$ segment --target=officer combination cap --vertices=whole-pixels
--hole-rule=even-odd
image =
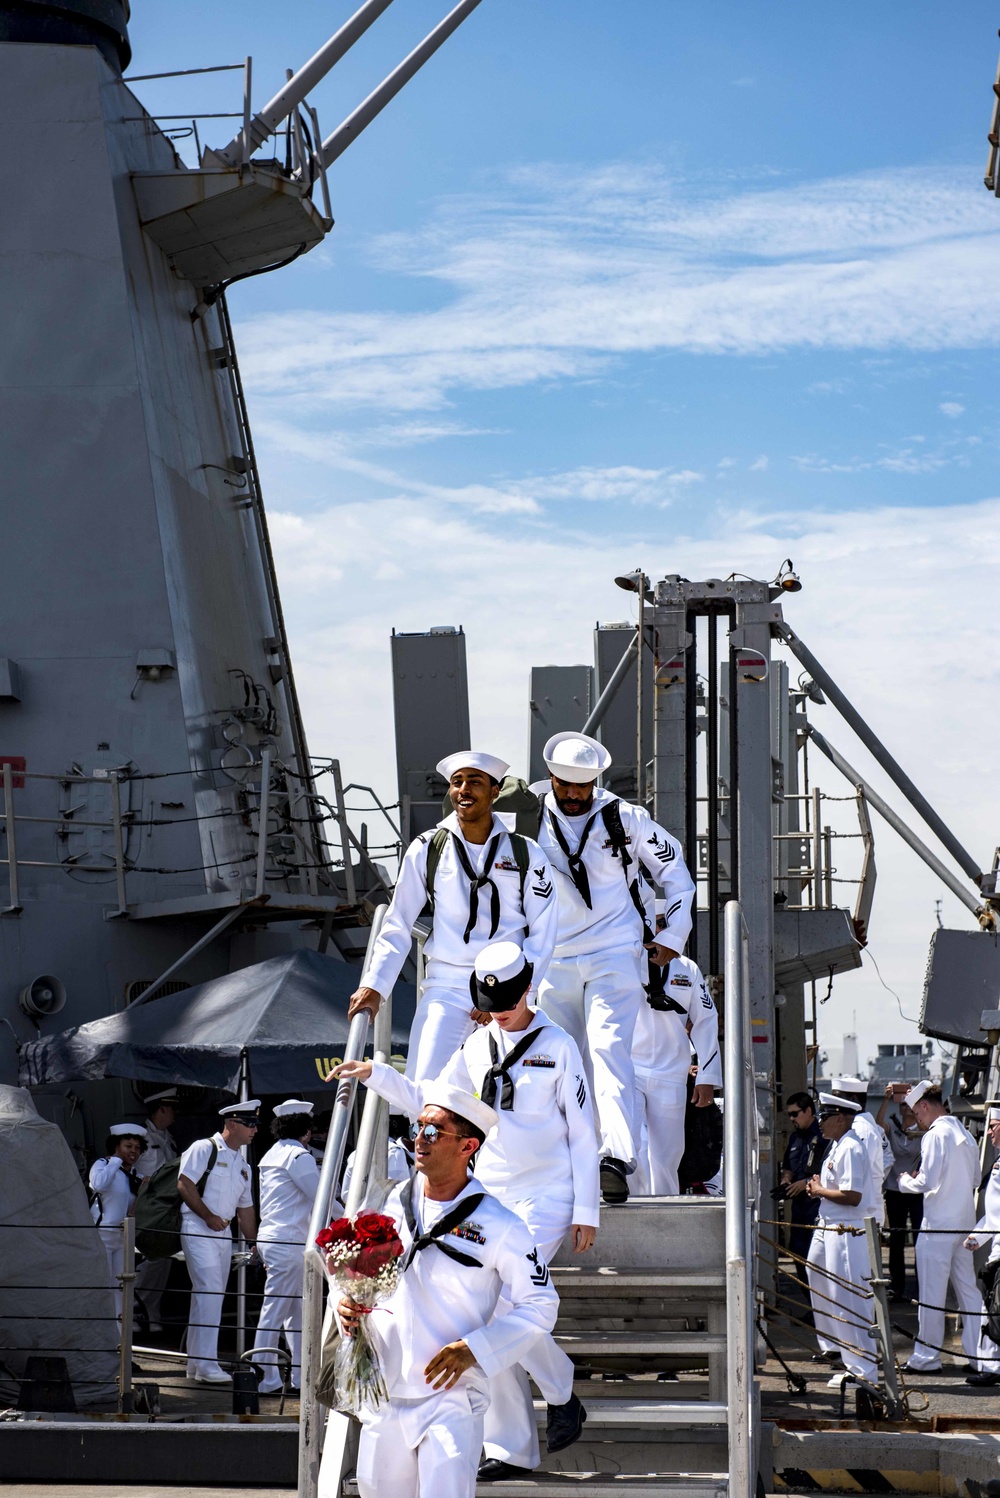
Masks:
[[[866,1096],[868,1091],[868,1084],[866,1080],[854,1077],[838,1077],[833,1079],[832,1087],[835,1092],[845,1092],[855,1095]]]
[[[137,1137],[144,1140],[148,1140],[148,1132],[144,1126],[134,1123],[119,1123],[111,1126],[108,1133],[114,1137]]]
[[[861,1106],[856,1102],[828,1093],[820,1093],[819,1098],[820,1118],[826,1117],[838,1112],[851,1115],[862,1112]]]
[[[574,783],[590,783],[610,767],[612,760],[610,752],[598,741],[579,732],[562,732],[551,736],[543,750],[543,759],[550,772],[558,779]]]
[[[1000,1103],[995,1103],[988,1106],[986,1120],[988,1124],[992,1124],[1000,1122]]]
[[[496,756],[482,751],[472,750],[461,750],[442,759],[436,766],[437,771],[447,782],[460,769],[475,769],[483,771],[498,782],[502,782],[509,768],[509,764]]]
[[[145,1106],[149,1106],[157,1103],[179,1103],[179,1095],[175,1087],[167,1089],[147,1096],[144,1100]]]
[[[299,1099],[289,1099],[275,1106],[273,1111],[275,1117],[281,1117],[305,1114],[312,1115],[314,1108],[314,1103]]]
[[[531,984],[534,967],[525,958],[521,947],[514,941],[501,941],[486,945],[477,956],[470,979],[470,990],[475,1007],[485,1012],[494,1013],[507,1012],[514,1009]]]
[[[915,1103],[920,1101],[931,1088],[933,1084],[930,1080],[925,1079],[911,1087],[909,1091],[905,1094],[904,1102],[912,1109]]]
[[[449,1110],[463,1118],[487,1135],[498,1123],[498,1114],[473,1093],[437,1080],[423,1083],[421,1089],[422,1103],[424,1107],[434,1106]]]
[[[261,1105],[260,1100],[252,1099],[227,1105],[219,1109],[219,1115],[224,1118],[233,1116],[237,1122],[245,1122],[251,1118],[256,1119]]]

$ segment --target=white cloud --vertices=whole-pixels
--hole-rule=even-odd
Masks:
[[[422,234],[387,237],[376,246],[380,261],[397,272],[436,283],[448,293],[436,310],[399,313],[275,313],[244,321],[239,332],[244,368],[253,389],[296,411],[329,405],[412,411],[440,408],[459,390],[493,389],[593,375],[622,354],[675,350],[743,355],[790,349],[934,349],[990,346],[1000,337],[1000,310],[982,301],[978,288],[992,276],[1000,230],[994,206],[966,174],[925,168],[749,191],[738,184],[726,193],[671,179],[659,170],[615,164],[583,174],[556,167],[518,171],[481,198],[461,198],[443,205]]]
[[[960,403],[953,401],[948,401],[940,403],[939,410],[947,417],[953,419],[957,418],[964,413],[965,407]]]
[[[749,465],[749,471],[754,472],[764,472],[768,470],[769,466],[769,459],[766,455],[762,455]]]

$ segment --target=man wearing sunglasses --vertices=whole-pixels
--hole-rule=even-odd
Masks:
[[[393,1217],[404,1246],[401,1274],[394,1293],[370,1313],[368,1323],[390,1397],[378,1409],[363,1409],[356,1477],[361,1498],[474,1498],[491,1380],[516,1362],[554,1325],[559,1302],[548,1271],[526,1226],[469,1174],[470,1163],[497,1121],[497,1113],[476,1095],[440,1081],[422,1084],[422,1105],[413,1129],[416,1175],[393,1191],[382,1211]],[[354,1334],[361,1308],[343,1296],[336,1309],[343,1334]]]
[[[230,1223],[235,1215],[241,1232],[252,1249],[256,1244],[256,1226],[249,1165],[240,1151],[253,1140],[258,1124],[259,1100],[250,1100],[220,1109],[222,1129],[209,1138],[195,1141],[181,1156],[177,1187],[181,1200],[181,1243],[192,1286],[187,1344],[187,1378],[199,1383],[230,1384],[231,1378],[218,1363],[218,1337],[223,1301],[231,1264],[233,1244]]]

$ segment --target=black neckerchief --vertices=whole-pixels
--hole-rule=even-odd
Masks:
[[[600,808],[594,811],[584,826],[576,852],[571,852],[570,848],[556,816],[552,813],[551,808],[546,808],[549,814],[549,820],[557,842],[567,861],[569,876],[588,909],[592,909],[592,902],[589,878],[582,856],[590,832],[600,813]]]
[[[498,1080],[502,1080],[500,1108],[506,1111],[512,1111],[514,1106],[514,1083],[508,1072],[513,1066],[526,1052],[543,1027],[538,1027],[521,1038],[502,1061],[499,1060],[499,1050],[494,1036],[488,1032],[489,1047],[492,1065],[486,1074],[482,1083],[481,1100],[490,1107],[495,1107]]]
[[[500,897],[498,888],[490,875],[503,833],[497,833],[490,843],[484,860],[482,873],[477,876],[461,837],[453,831],[452,839],[459,863],[470,882],[470,898],[469,919],[462,939],[467,945],[478,920],[479,890],[489,884],[491,892],[491,919],[490,940],[495,936],[500,921]]]
[[[463,1223],[469,1215],[476,1210],[485,1198],[485,1192],[464,1197],[427,1232],[418,1232],[412,1198],[415,1178],[412,1174],[402,1191],[400,1199],[408,1229],[412,1236],[412,1241],[401,1262],[400,1274],[405,1273],[417,1253],[433,1245],[448,1257],[463,1265],[471,1267],[483,1267],[480,1260],[441,1241],[442,1237]]]

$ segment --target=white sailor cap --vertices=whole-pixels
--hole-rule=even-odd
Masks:
[[[422,1103],[424,1107],[434,1106],[449,1110],[474,1125],[486,1135],[495,1127],[498,1121],[497,1113],[473,1093],[438,1080],[423,1083],[421,1089]]]
[[[819,1109],[821,1118],[835,1112],[852,1114],[861,1112],[860,1104],[835,1095],[821,1092],[819,1096]]]
[[[147,1141],[148,1135],[146,1128],[136,1123],[119,1123],[111,1126],[108,1133],[114,1137],[137,1137]]]
[[[832,1085],[834,1092],[845,1092],[855,1095],[866,1096],[868,1091],[868,1081],[860,1078],[846,1076],[833,1079]]]
[[[273,1110],[274,1116],[281,1117],[303,1114],[313,1115],[314,1103],[299,1099],[289,1099],[275,1106]]]
[[[926,1079],[913,1085],[906,1094],[903,1100],[912,1110],[915,1103],[919,1102],[931,1088],[934,1084],[929,1080]]]
[[[149,1095],[143,1100],[146,1107],[159,1103],[179,1103],[179,1094],[174,1087]]]
[[[437,772],[448,782],[456,772],[462,769],[475,769],[483,771],[497,781],[502,782],[509,769],[509,764],[496,756],[485,752],[470,749],[458,751],[441,760],[436,766]]]
[[[484,1012],[497,1013],[514,1009],[531,984],[534,966],[525,959],[522,948],[514,941],[500,941],[488,945],[481,950],[475,961],[473,972],[470,976],[470,990],[474,1006]]]
[[[568,731],[555,734],[549,739],[543,750],[543,760],[550,771],[558,779],[574,783],[590,783],[611,766],[612,758],[610,752],[597,740],[579,732]]]
[[[256,1119],[261,1105],[260,1100],[251,1099],[243,1102],[239,1102],[227,1105],[219,1109],[219,1114],[222,1118],[233,1116],[237,1122],[246,1122],[251,1117]]]

